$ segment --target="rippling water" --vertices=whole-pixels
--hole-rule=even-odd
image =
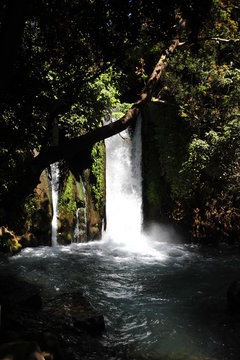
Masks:
[[[89,297],[93,305],[104,314],[106,325],[106,331],[103,335],[102,342],[108,346],[115,345],[127,346],[128,352],[137,358],[146,359],[166,359],[166,355],[174,359],[186,359],[190,356],[206,356],[217,359],[239,359],[237,323],[226,309],[226,292],[230,283],[238,277],[240,266],[239,254],[234,255],[232,251],[225,251],[209,249],[202,251],[196,246],[178,244],[170,241],[163,241],[163,232],[161,228],[161,239],[149,240],[148,246],[151,250],[136,252],[127,250],[108,239],[102,241],[84,244],[73,244],[68,247],[61,247],[53,248],[45,247],[33,249],[29,248],[24,250],[18,255],[12,258],[10,263],[11,271],[15,272],[21,277],[41,286],[46,294],[51,295],[79,290]]]
[[[91,302],[105,316],[106,330],[100,340],[104,348],[125,349],[124,355],[106,352],[103,360],[126,360],[125,355],[138,360],[191,360],[209,359],[226,360],[239,360],[240,348],[239,343],[240,333],[239,324],[226,307],[226,293],[230,283],[240,277],[240,262],[239,251],[226,249],[222,250],[206,249],[202,250],[195,246],[178,243],[176,234],[168,228],[154,226],[148,235],[141,233],[142,214],[141,209],[141,127],[139,122],[136,132],[134,156],[128,139],[117,136],[107,139],[107,206],[108,228],[103,240],[97,242],[76,244],[66,247],[59,246],[51,248],[47,247],[23,250],[19,255],[12,258],[9,265],[4,267],[4,271],[10,271],[27,280],[42,287],[45,297],[63,293],[81,291],[90,298]],[[80,360],[101,360],[102,356],[97,354],[94,348]]]

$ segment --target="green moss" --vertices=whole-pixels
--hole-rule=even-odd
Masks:
[[[59,202],[59,211],[70,214],[68,213],[75,213],[77,209],[77,205],[75,197],[74,184],[74,179],[72,174],[70,173],[67,179],[64,191],[60,197]]]
[[[12,253],[16,253],[20,251],[21,251],[22,247],[22,245],[17,241],[13,241],[11,245],[11,249],[10,247]]]
[[[12,236],[8,233],[4,234],[0,237],[0,250],[4,252],[10,252],[10,251],[12,244],[12,240],[13,240]]]
[[[144,174],[144,190],[145,196],[148,206],[153,207],[159,215],[168,213],[170,201],[182,196],[186,191],[185,179],[183,175],[181,176],[180,171],[182,164],[186,157],[186,153],[189,141],[189,133],[185,125],[178,117],[175,107],[164,104],[151,103],[145,108],[144,115],[145,120],[143,126],[143,158],[144,164],[143,168]]]
[[[150,204],[156,205],[160,205],[161,203],[159,193],[159,188],[158,183],[151,178],[147,185],[147,197]]]
[[[76,183],[76,190],[78,199],[80,202],[80,203],[84,204],[85,202],[85,193],[83,185],[82,179],[81,177],[79,182],[78,180]]]
[[[118,103],[116,107],[116,109],[117,110],[113,111],[113,117],[117,120],[123,117],[127,112],[132,105],[131,103]]]
[[[24,204],[24,211],[26,219],[25,221],[25,225],[26,229],[30,229],[33,224],[32,224],[34,216],[37,213],[41,206],[40,203],[40,199],[39,195],[35,192],[34,193],[28,196]]]
[[[105,203],[105,149],[104,142],[99,142],[94,145],[92,151],[91,155],[92,159],[92,163],[91,174],[93,175],[93,179],[92,190],[95,202],[96,209],[102,214],[103,212],[104,207]]]
[[[0,250],[4,252],[11,253],[15,253],[20,251],[22,247],[21,245],[12,233],[8,232],[4,232],[0,238]]]

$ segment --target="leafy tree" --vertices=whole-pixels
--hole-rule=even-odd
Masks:
[[[35,0],[31,1],[3,0],[1,4],[0,21],[0,41],[1,47],[0,80],[0,143],[1,181],[0,196],[2,203],[1,209],[5,208],[5,215],[12,212],[15,207],[35,186],[44,167],[61,158],[69,159],[78,152],[84,156],[91,151],[92,146],[95,142],[119,132],[134,120],[144,103],[150,100],[170,53],[179,45],[179,38],[176,34],[178,20],[181,16],[188,20],[189,26],[185,32],[184,37],[195,41],[200,30],[202,21],[212,1],[186,1],[183,6],[182,1],[168,2],[134,0],[117,2],[113,0],[61,0],[57,1]],[[107,109],[113,106],[119,94],[123,100],[135,103],[125,116],[115,124],[100,128],[101,119]],[[53,141],[53,134],[57,123],[59,130],[59,145]],[[161,53],[163,54],[153,72],[153,65]],[[168,53],[163,52],[169,48]]]
[[[187,221],[195,218],[194,233],[196,237],[206,236],[206,231],[211,230],[215,235],[218,230],[221,236],[240,233],[237,221],[240,217],[240,190],[238,181],[239,177],[240,119],[240,71],[239,67],[240,49],[239,7],[236,1],[214,1],[209,17],[204,20],[202,28],[198,36],[198,49],[188,42],[184,44],[185,48],[174,53],[162,78],[158,96],[163,100],[173,103],[177,106],[179,114],[179,121],[188,128],[190,135],[183,157],[177,165],[170,161],[165,168],[166,178],[170,188],[170,194],[173,201],[185,208],[185,213],[190,212]],[[171,171],[173,165],[175,172]],[[195,209],[195,216],[192,210]]]

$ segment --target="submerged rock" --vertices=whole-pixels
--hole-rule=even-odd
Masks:
[[[82,331],[86,331],[92,333],[101,333],[105,329],[105,325],[103,315],[99,313],[81,293],[75,292],[77,293],[59,295],[59,297],[52,299],[46,304],[44,312],[47,314],[49,313],[52,318],[56,326],[65,326],[76,329]]]
[[[97,346],[99,336],[105,328],[103,315],[99,313],[81,293],[76,293],[59,295],[54,298],[46,298],[40,294],[39,290],[33,285],[13,277],[0,277],[0,302],[2,309],[2,323],[0,326],[0,342],[1,346],[0,359],[7,359],[6,355],[10,354],[9,359],[21,360],[35,359],[40,360],[44,359],[61,360],[74,359],[73,355],[76,351],[83,355],[90,351],[89,346],[98,348],[102,350],[100,342]],[[34,344],[39,344],[39,346],[28,348],[29,343]],[[16,352],[20,354],[25,353],[22,357],[14,357]],[[6,350],[12,347],[11,353]],[[25,352],[25,344],[27,348]]]
[[[230,310],[235,311],[240,313],[240,280],[236,280],[238,281],[234,281],[230,286],[227,292],[227,296],[228,306]]]
[[[0,345],[0,356],[1,360],[45,360],[38,345],[34,342],[24,341],[15,341],[17,342],[12,342]]]

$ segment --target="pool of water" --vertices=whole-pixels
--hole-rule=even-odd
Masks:
[[[4,266],[4,271],[10,271],[27,280],[42,287],[45,294],[52,295],[76,291],[81,291],[90,298],[91,302],[104,316],[107,328],[101,339],[102,344],[108,346],[124,346],[133,358],[142,359],[194,359],[210,358],[215,359],[239,359],[239,324],[227,309],[226,294],[229,284],[240,277],[240,251],[226,248],[218,249],[201,249],[194,245],[188,245],[156,238],[143,244],[139,238],[141,251],[131,251],[109,239],[85,244],[73,244],[67,247],[60,246],[53,248],[45,247],[24,249],[19,255],[12,257],[9,264]]]

